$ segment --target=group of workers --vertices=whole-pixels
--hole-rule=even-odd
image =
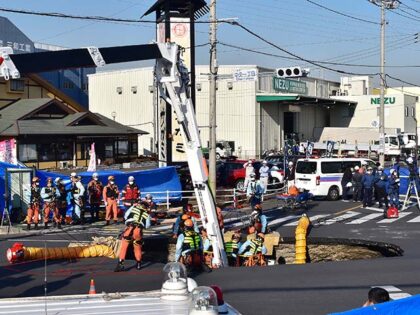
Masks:
[[[62,178],[58,177],[54,180],[51,178],[47,178],[45,187],[40,188],[40,181],[38,177],[33,177],[30,192],[30,202],[26,218],[27,228],[29,231],[33,222],[37,230],[38,227],[40,214],[42,214],[44,227],[47,230],[51,215],[54,227],[60,228],[66,221],[67,212],[70,205],[72,213],[72,224],[83,224],[85,220],[85,212],[89,209],[91,222],[98,221],[100,209],[102,202],[105,206],[105,216],[106,224],[109,225],[112,219],[115,225],[118,221],[118,205],[121,200],[125,211],[126,211],[136,204],[141,202],[150,212],[154,212],[157,207],[151,195],[147,194],[145,198],[141,198],[141,192],[133,176],[128,176],[128,182],[121,192],[115,182],[114,176],[109,176],[107,184],[103,185],[99,178],[98,173],[93,173],[92,177],[88,184],[86,189],[81,181],[81,177],[73,172],[70,176],[70,188],[66,187]],[[156,222],[155,216],[152,216],[152,222]]]
[[[390,205],[398,208],[399,204],[399,187],[400,181],[398,171],[395,169],[391,169],[389,175],[385,174],[384,169],[380,164],[375,168],[362,164],[362,167],[356,166],[353,168],[348,168],[344,171],[341,183],[343,191],[342,201],[350,201],[349,196],[349,191],[352,186],[353,190],[353,202],[362,202],[364,207],[368,207],[373,205],[373,200],[378,203],[380,208],[384,207],[384,215]]]

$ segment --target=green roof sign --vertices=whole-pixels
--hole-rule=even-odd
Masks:
[[[278,92],[290,93],[297,94],[307,94],[307,89],[306,84],[305,82],[286,79],[283,78],[273,77],[273,89]]]

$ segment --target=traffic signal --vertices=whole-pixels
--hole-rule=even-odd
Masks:
[[[309,73],[308,69],[301,69],[301,67],[295,66],[297,67],[280,68],[276,69],[276,73],[277,77],[285,78],[290,77],[305,77]]]

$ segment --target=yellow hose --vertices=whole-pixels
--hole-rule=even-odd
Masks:
[[[66,247],[48,248],[28,247],[24,247],[24,256],[23,260],[27,261],[30,260],[36,260],[45,259],[45,255],[49,259],[53,260],[58,259],[82,258],[101,257],[116,258],[114,251],[109,247],[105,245],[90,245],[88,246]]]
[[[300,219],[296,228],[295,233],[295,240],[296,238],[295,249],[296,253],[295,254],[295,264],[305,264],[306,262],[306,251],[307,245],[306,241],[307,231],[310,224],[310,221],[308,217],[304,214]]]

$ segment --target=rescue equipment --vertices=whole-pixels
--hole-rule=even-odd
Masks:
[[[296,241],[295,248],[296,253],[295,254],[295,264],[305,264],[306,262],[306,250],[307,244],[306,240],[308,227],[311,225],[310,221],[306,214],[303,214],[299,221],[295,231],[295,237]]]
[[[88,294],[96,294],[96,291],[94,279],[91,279],[90,284],[90,286]]]
[[[390,219],[391,218],[398,218],[399,216],[399,212],[397,208],[393,206],[391,206],[391,208],[390,206],[386,212],[386,218]]]

